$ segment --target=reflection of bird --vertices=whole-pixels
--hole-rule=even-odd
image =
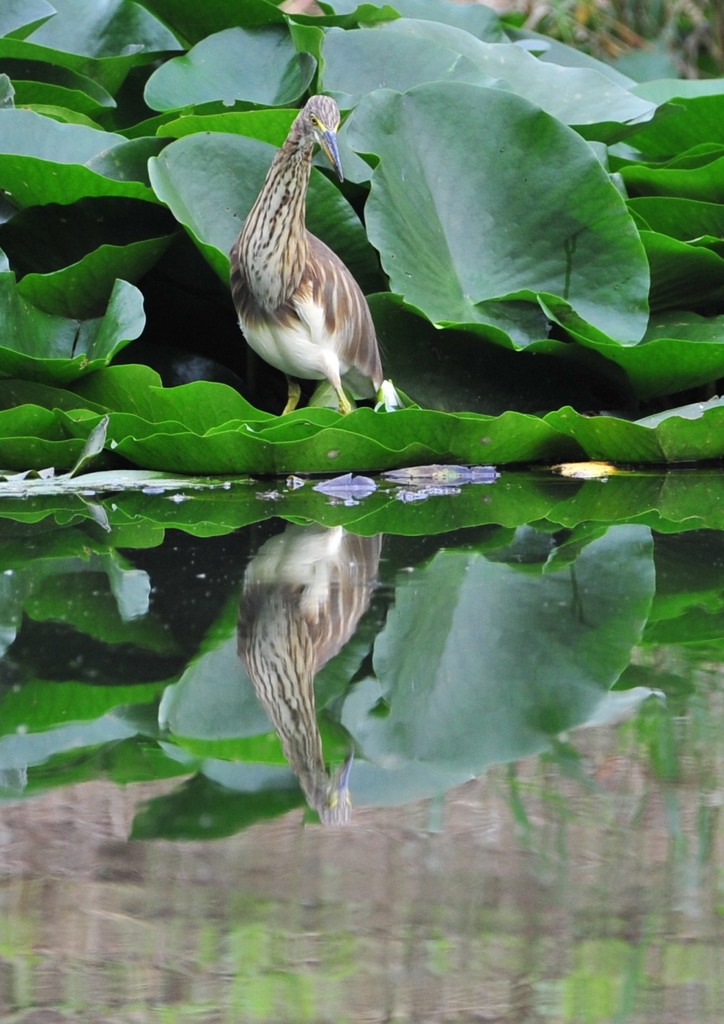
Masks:
[[[368,607],[377,572],[381,548],[381,537],[356,537],[338,527],[332,528],[288,526],[284,533],[266,542],[247,567],[238,620],[238,650],[259,698],[280,737],[284,752],[309,802],[325,824],[343,824],[349,819],[350,807],[348,784],[351,756],[331,777],[326,768],[316,716],[314,685],[315,674],[352,636],[359,620]]]
[[[368,397],[382,390],[381,398],[389,408],[397,404],[394,389],[383,377],[378,344],[367,301],[348,269],[332,250],[305,229],[305,203],[310,174],[313,146],[319,144],[342,180],[343,176],[336,138],[341,115],[334,99],[319,95],[311,98],[293,122],[287,139],[274,158],[262,188],[231,251],[231,289],[241,328],[249,344],[265,361],[287,374],[288,400],[283,413],[295,410],[300,396],[298,378],[328,380],[336,392],[341,413],[351,412],[351,405],[342,387],[342,377],[354,391]]]

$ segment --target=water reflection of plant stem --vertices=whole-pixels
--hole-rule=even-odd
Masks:
[[[331,775],[326,768],[317,720],[314,687],[315,674],[349,641],[368,606],[377,575],[382,537],[356,537],[339,527],[332,528],[291,526],[262,546],[247,568],[238,619],[238,650],[258,696],[280,738],[283,749],[310,806],[317,811],[323,824],[342,824],[348,822],[350,811],[348,784],[352,755]]]

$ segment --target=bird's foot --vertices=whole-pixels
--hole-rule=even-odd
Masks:
[[[352,412],[353,408],[352,404],[343,391],[338,392],[339,404],[339,411],[341,415],[347,415]]]
[[[381,385],[376,396],[377,400],[374,411],[378,411],[383,408],[388,412],[394,411],[403,407],[403,403],[391,380],[384,380]]]

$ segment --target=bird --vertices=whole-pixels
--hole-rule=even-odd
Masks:
[[[326,768],[316,713],[314,682],[317,672],[344,646],[354,633],[360,619],[368,608],[377,577],[382,541],[381,535],[360,538],[338,527],[288,525],[283,533],[268,539],[250,561],[245,573],[237,626],[237,650],[258,697],[279,736],[286,757],[309,803],[324,825],[343,825],[350,820],[349,780],[353,751],[333,773]]]
[[[336,137],[341,118],[337,103],[326,95],[313,95],[294,119],[286,139],[274,157],[262,187],[230,251],[232,296],[240,327],[249,345],[262,359],[287,375],[288,399],[282,414],[294,411],[302,394],[298,379],[327,380],[336,393],[340,413],[347,414],[353,408],[343,386],[343,380],[357,394],[378,399],[389,411],[401,404],[392,383],[384,380],[377,337],[367,300],[348,268],[332,249],[306,229],[305,210],[314,146],[319,145],[342,182],[344,178]]]

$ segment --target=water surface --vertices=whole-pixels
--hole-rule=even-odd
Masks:
[[[573,486],[508,474],[494,483],[402,500],[382,532],[384,505],[324,497],[323,513],[285,507],[285,485],[240,493],[110,496],[79,506],[8,504],[1,522],[0,843],[0,1010],[7,1021],[331,1021],[719,1022],[724,1008],[722,924],[722,535],[714,526],[721,480],[697,478],[699,509],[675,518],[673,492],[693,500],[678,478]]]

